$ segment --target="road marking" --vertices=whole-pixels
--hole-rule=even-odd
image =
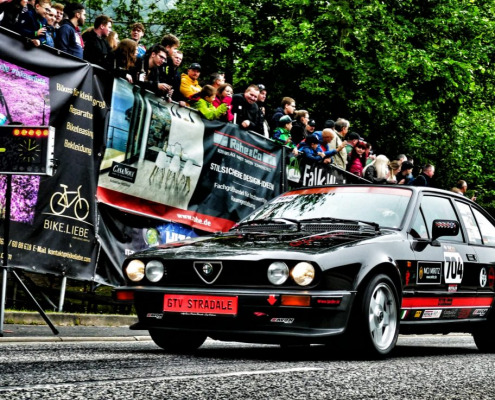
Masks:
[[[262,375],[267,374],[281,374],[299,372],[324,371],[324,368],[308,367],[303,367],[299,368],[294,368],[267,370],[243,371],[221,373],[209,374],[203,374],[185,375],[165,377],[149,377],[125,379],[110,379],[98,381],[93,380],[81,382],[67,382],[61,383],[43,384],[16,386],[0,387],[0,393],[22,390],[33,390],[57,388],[75,386],[82,386],[105,385],[112,383],[120,383],[124,384],[145,382],[158,381],[184,380],[191,379],[216,378],[220,378],[236,376]]]

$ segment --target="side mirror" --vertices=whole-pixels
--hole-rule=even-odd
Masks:
[[[445,236],[458,236],[460,226],[458,221],[452,220],[434,220],[432,226],[432,240],[435,240],[440,237]]]

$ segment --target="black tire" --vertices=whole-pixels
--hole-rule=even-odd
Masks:
[[[487,322],[482,324],[475,330],[472,333],[473,338],[476,345],[479,350],[484,353],[495,353],[495,342],[494,338],[495,328],[495,315],[493,314],[494,310],[490,311],[492,313]]]
[[[183,332],[154,329],[150,329],[149,332],[151,337],[155,344],[162,348],[164,350],[169,353],[189,353],[199,348],[206,340],[207,336],[199,333]]]
[[[395,347],[398,338],[399,330],[399,299],[396,287],[391,279],[387,275],[379,274],[372,278],[362,292],[358,293],[357,302],[351,325],[350,339],[352,340],[352,346],[360,350],[360,355],[380,358],[389,354]]]

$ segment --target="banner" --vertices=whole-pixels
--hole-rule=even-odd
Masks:
[[[283,148],[262,136],[245,131],[233,124],[203,120],[195,110],[169,103],[118,78],[114,85],[106,148],[100,171],[97,195],[98,201],[131,212],[150,217],[177,222],[208,232],[227,230],[239,220],[281,192],[281,182],[283,178]]]
[[[107,73],[79,59],[59,55],[56,50],[45,47],[27,47],[16,35],[0,31],[0,116],[3,124],[48,125],[55,127],[55,157],[59,164],[53,177],[12,175],[12,201],[10,225],[10,239],[8,245],[9,265],[35,272],[53,273],[83,280],[106,281],[95,276],[97,251],[96,230],[96,208],[94,197],[96,190],[96,173],[105,130],[105,119],[109,109],[107,97],[111,89],[103,83],[109,81]],[[6,176],[0,176],[0,204],[2,208],[1,245],[4,251],[3,233],[5,221],[5,198]]]
[[[316,163],[309,163],[301,162],[300,165],[301,178],[298,184],[291,184],[292,187],[298,187],[317,186],[333,184],[360,183],[370,183],[365,179],[359,177],[332,164]]]

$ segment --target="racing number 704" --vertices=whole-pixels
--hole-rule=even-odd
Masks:
[[[444,273],[445,283],[450,284],[457,284],[462,282],[464,267],[462,258],[459,253],[447,252],[444,255],[445,264],[444,262]]]

